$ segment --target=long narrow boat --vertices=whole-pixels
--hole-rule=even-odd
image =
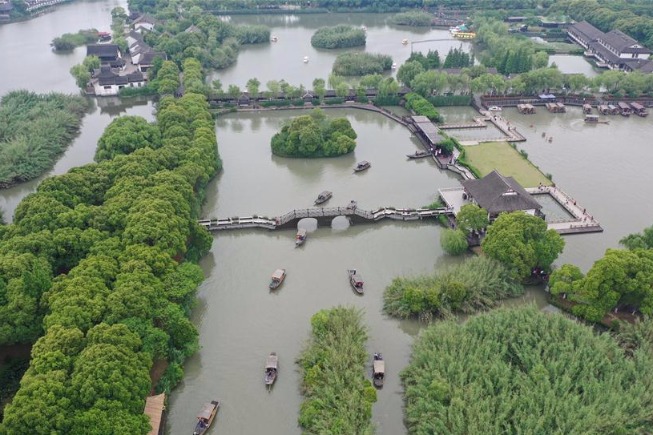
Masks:
[[[197,418],[197,422],[194,429],[193,435],[205,435],[213,422],[217,414],[220,405],[219,401],[212,401],[203,405],[202,410],[198,413]]]
[[[354,172],[360,172],[370,168],[371,167],[371,163],[368,161],[361,161],[360,163],[359,161],[354,169]]]
[[[265,374],[264,380],[265,384],[268,388],[271,388],[275,381],[277,377],[278,373],[278,356],[276,352],[271,352],[266,361]]]
[[[278,288],[284,280],[286,276],[286,270],[284,269],[277,269],[272,275],[269,285],[270,290],[274,290]]]
[[[355,292],[362,295],[364,292],[364,283],[362,277],[357,273],[356,269],[349,269],[348,272],[350,283]]]
[[[385,363],[381,354],[382,353],[374,353],[373,360],[373,383],[375,387],[379,388],[383,387],[384,382],[385,370]]]
[[[330,191],[324,191],[319,194],[317,198],[314,202],[315,206],[323,203],[330,199],[332,196],[332,192]]]
[[[296,235],[295,242],[295,246],[298,247],[302,245],[306,241],[307,235],[307,230],[303,228],[300,228],[297,233]]]
[[[424,150],[419,150],[414,153],[405,155],[410,159],[418,159],[427,157],[431,155],[431,152]]]

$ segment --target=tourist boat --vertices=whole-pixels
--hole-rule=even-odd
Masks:
[[[385,366],[383,358],[381,353],[374,353],[373,358],[374,358],[373,363],[373,383],[375,387],[379,388],[383,387],[384,381],[385,370]]]
[[[362,295],[364,292],[364,283],[361,276],[357,273],[356,269],[351,269],[347,271],[349,276],[351,286],[357,293]]]
[[[193,431],[193,435],[202,435],[206,434],[216,416],[220,405],[219,401],[212,401],[203,405],[202,410],[198,413],[197,418],[197,422]]]
[[[584,121],[587,123],[594,124],[609,124],[609,121],[605,120],[601,120],[598,115],[587,114],[585,117]]]
[[[625,117],[629,117],[631,115],[632,111],[631,106],[626,102],[618,102],[618,106],[620,114]]]
[[[403,39],[402,42],[403,45],[407,45],[409,41],[407,40],[409,39]]]
[[[272,36],[271,39],[272,42],[276,42],[278,41],[278,37],[276,36]]]
[[[586,114],[591,114],[592,110],[592,106],[589,104],[583,104],[582,109],[583,107],[583,113]]]
[[[306,240],[307,236],[307,230],[303,228],[300,228],[297,233],[296,235],[295,242],[295,246],[298,247],[302,245],[303,245]]]
[[[633,110],[634,111],[632,112],[641,117],[645,117],[649,115],[648,114],[647,110],[642,104],[637,102],[630,103],[630,104]]]
[[[330,199],[332,196],[332,192],[328,191],[324,191],[319,194],[317,198],[314,202],[315,206],[323,203]]]
[[[361,29],[366,32],[367,30],[367,28],[364,24],[363,26],[362,24]]]
[[[371,167],[371,163],[367,161],[362,161],[358,163],[354,169],[354,172],[360,172],[367,169]]]
[[[284,280],[286,276],[286,270],[284,269],[277,269],[272,275],[269,285],[270,290],[274,290],[278,288],[282,283]]]
[[[309,61],[309,57],[307,56],[306,56],[303,58],[303,62],[306,63],[310,62]]]
[[[391,69],[396,69],[397,67],[397,63],[395,62],[391,65]]]
[[[415,152],[416,153],[405,155],[410,159],[418,159],[430,156],[431,154],[431,152],[424,150],[419,150]]]
[[[266,361],[264,382],[266,386],[270,389],[276,380],[278,373],[278,357],[276,352],[271,352]]]
[[[491,106],[487,109],[491,112],[501,112],[502,110],[503,109],[499,106]]]

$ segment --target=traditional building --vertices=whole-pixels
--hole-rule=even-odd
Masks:
[[[605,33],[584,21],[572,25],[567,30],[569,38],[585,48],[585,55],[597,58],[598,66],[627,71],[639,71],[647,73],[653,71],[653,63],[647,59],[653,52],[640,44],[634,39],[619,30],[615,30]]]
[[[118,95],[120,89],[127,87],[140,87],[145,86],[146,81],[143,73],[136,71],[125,75],[121,75],[113,70],[108,66],[102,66],[100,69],[95,71],[91,81],[96,96],[113,96]]]
[[[89,44],[87,47],[87,56],[94,56],[98,57],[102,65],[108,65],[113,68],[120,68],[125,65],[120,52],[119,46],[115,44]]]
[[[512,177],[505,177],[495,170],[481,179],[474,179],[462,181],[464,193],[470,201],[487,210],[489,215],[490,220],[494,220],[501,213],[505,212],[522,211],[528,214],[543,217],[541,210],[542,206]]]
[[[145,72],[154,65],[154,59],[158,57],[166,59],[165,53],[158,52],[152,49],[148,44],[143,41],[141,34],[135,31],[131,31],[126,38],[128,49],[132,64],[138,67],[139,71]]]

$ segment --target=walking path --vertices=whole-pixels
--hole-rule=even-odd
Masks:
[[[574,220],[569,221],[549,222],[547,226],[551,229],[555,229],[558,233],[563,234],[583,233],[592,232],[602,232],[603,230],[598,221],[583,208],[577,204],[577,201],[555,186],[542,186],[533,188],[525,188],[526,191],[533,195],[548,193],[564,208],[573,216]]]

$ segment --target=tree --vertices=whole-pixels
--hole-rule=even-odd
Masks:
[[[326,85],[325,80],[320,78],[317,78],[313,80],[312,85],[313,87],[313,91],[317,97],[321,100],[324,98],[326,91]]]
[[[274,98],[278,98],[280,90],[280,85],[278,81],[274,80],[271,80],[266,83],[266,86],[268,90],[266,93],[267,98],[271,99]]]
[[[444,229],[441,234],[440,241],[441,246],[447,254],[455,256],[460,255],[467,251],[468,247],[467,237],[464,232],[460,230]]]
[[[259,92],[260,81],[256,78],[252,78],[247,81],[246,85],[247,91],[250,97],[251,98],[255,100],[258,98]]]
[[[551,265],[564,248],[564,240],[554,229],[547,230],[547,225],[544,219],[521,212],[514,212],[510,213],[502,213],[489,227],[487,233],[481,245],[485,254],[508,266],[516,277],[522,280],[529,279],[534,269],[538,268],[546,272],[550,270]]]
[[[228,86],[228,90],[227,93],[232,100],[236,100],[237,101],[241,94],[241,92],[240,88],[236,85],[232,84]]]
[[[653,226],[645,228],[641,234],[639,233],[631,234],[621,239],[619,243],[623,245],[627,248],[631,250],[638,249],[653,249]]]
[[[410,62],[406,62],[400,66],[397,72],[397,80],[405,85],[405,86],[412,87],[412,82],[414,78],[425,70],[421,63],[417,61],[412,61]]]
[[[489,225],[488,212],[484,209],[475,204],[467,204],[462,206],[456,217],[457,227],[462,230],[465,234],[469,234],[473,231],[478,231],[483,230]]]
[[[83,90],[86,88],[89,83],[91,78],[91,74],[83,64],[79,64],[72,67],[70,71],[71,75],[75,78],[76,83],[79,88]]]
[[[96,161],[108,160],[112,159],[117,155],[130,154],[136,150],[144,147],[157,148],[161,146],[161,139],[160,132],[158,127],[147,122],[144,118],[136,116],[123,116],[113,120],[111,124],[107,127],[98,142],[98,146],[95,157]]]

